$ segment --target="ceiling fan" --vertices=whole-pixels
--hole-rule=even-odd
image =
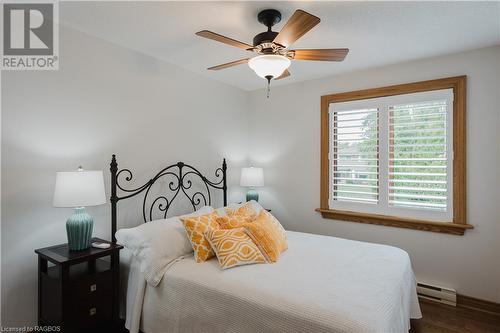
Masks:
[[[265,78],[268,82],[268,92],[271,79],[279,80],[287,77],[291,75],[288,69],[292,60],[335,61],[343,61],[349,51],[347,48],[329,49],[288,49],[292,44],[314,27],[320,22],[319,18],[302,10],[297,9],[279,33],[271,30],[273,26],[281,21],[281,14],[278,10],[272,9],[267,9],[258,13],[258,21],[267,27],[267,31],[257,34],[253,39],[253,45],[248,44],[207,30],[203,30],[196,33],[196,35],[223,43],[249,51],[257,53],[256,57],[242,59],[219,65],[208,68],[208,70],[220,70],[242,64],[248,63],[249,67],[260,77]]]

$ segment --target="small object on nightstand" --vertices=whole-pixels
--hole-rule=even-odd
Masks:
[[[57,172],[53,203],[53,207],[74,207],[74,214],[66,221],[66,226],[68,246],[71,251],[78,251],[90,248],[90,238],[92,237],[93,223],[92,217],[86,212],[84,207],[105,204],[106,200],[104,186],[103,175],[102,171],[84,171],[80,166],[77,171]]]
[[[76,252],[70,250],[68,243],[35,250],[38,255],[38,326],[60,326],[60,332],[68,333],[93,332],[115,332],[119,325],[118,315],[119,303],[119,252],[123,246],[93,237],[92,242],[96,243],[109,244],[107,249],[93,248]],[[102,260],[107,256],[111,260]]]
[[[254,200],[258,201],[259,196],[257,191],[253,188],[256,187],[264,186],[264,177],[262,168],[250,167],[242,168],[241,173],[240,186],[250,187],[246,195],[246,201]]]
[[[93,242],[91,243],[92,247],[96,248],[105,249],[109,248],[111,246],[110,243]]]

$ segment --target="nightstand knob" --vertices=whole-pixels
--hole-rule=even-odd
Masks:
[[[95,315],[97,310],[96,310],[95,306],[93,309],[92,307],[89,311],[89,315],[91,316]]]
[[[92,284],[91,286],[90,284],[90,292],[92,292],[96,291],[97,287],[96,284]]]

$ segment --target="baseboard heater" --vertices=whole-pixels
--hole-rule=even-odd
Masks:
[[[457,295],[456,290],[422,283],[417,283],[417,293],[420,298],[422,298],[442,303],[454,306],[456,306]]]

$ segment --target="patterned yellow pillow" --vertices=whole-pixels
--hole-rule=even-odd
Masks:
[[[259,249],[245,232],[243,228],[235,228],[233,229],[228,229],[210,230],[205,233],[206,237],[216,254],[221,268],[225,269],[237,266],[260,263],[267,263],[265,258]]]
[[[239,215],[246,216],[253,220],[257,217],[257,213],[253,207],[252,203],[251,202],[247,202],[235,210],[227,207],[225,209],[228,216]]]
[[[204,233],[211,230],[220,228],[216,220],[220,216],[215,211],[208,214],[196,216],[181,218],[181,220],[186,230],[187,235],[194,251],[194,257],[196,262],[203,262],[213,257],[214,253],[209,243],[206,239]]]
[[[262,210],[256,220],[251,223],[244,224],[245,231],[259,248],[269,262],[276,262],[279,258],[280,253],[286,250],[288,246],[286,238],[283,235],[278,227],[273,223],[272,215],[264,210]]]
[[[269,218],[280,234],[282,238],[282,242],[281,251],[282,252],[288,249],[287,241],[287,236],[286,231],[278,220],[270,213],[264,210],[258,215],[264,215],[268,218]]]
[[[234,214],[234,215],[218,217],[216,220],[219,225],[221,229],[227,229],[240,228],[244,225],[242,224],[248,223],[252,221],[252,217],[247,215],[240,215]]]

